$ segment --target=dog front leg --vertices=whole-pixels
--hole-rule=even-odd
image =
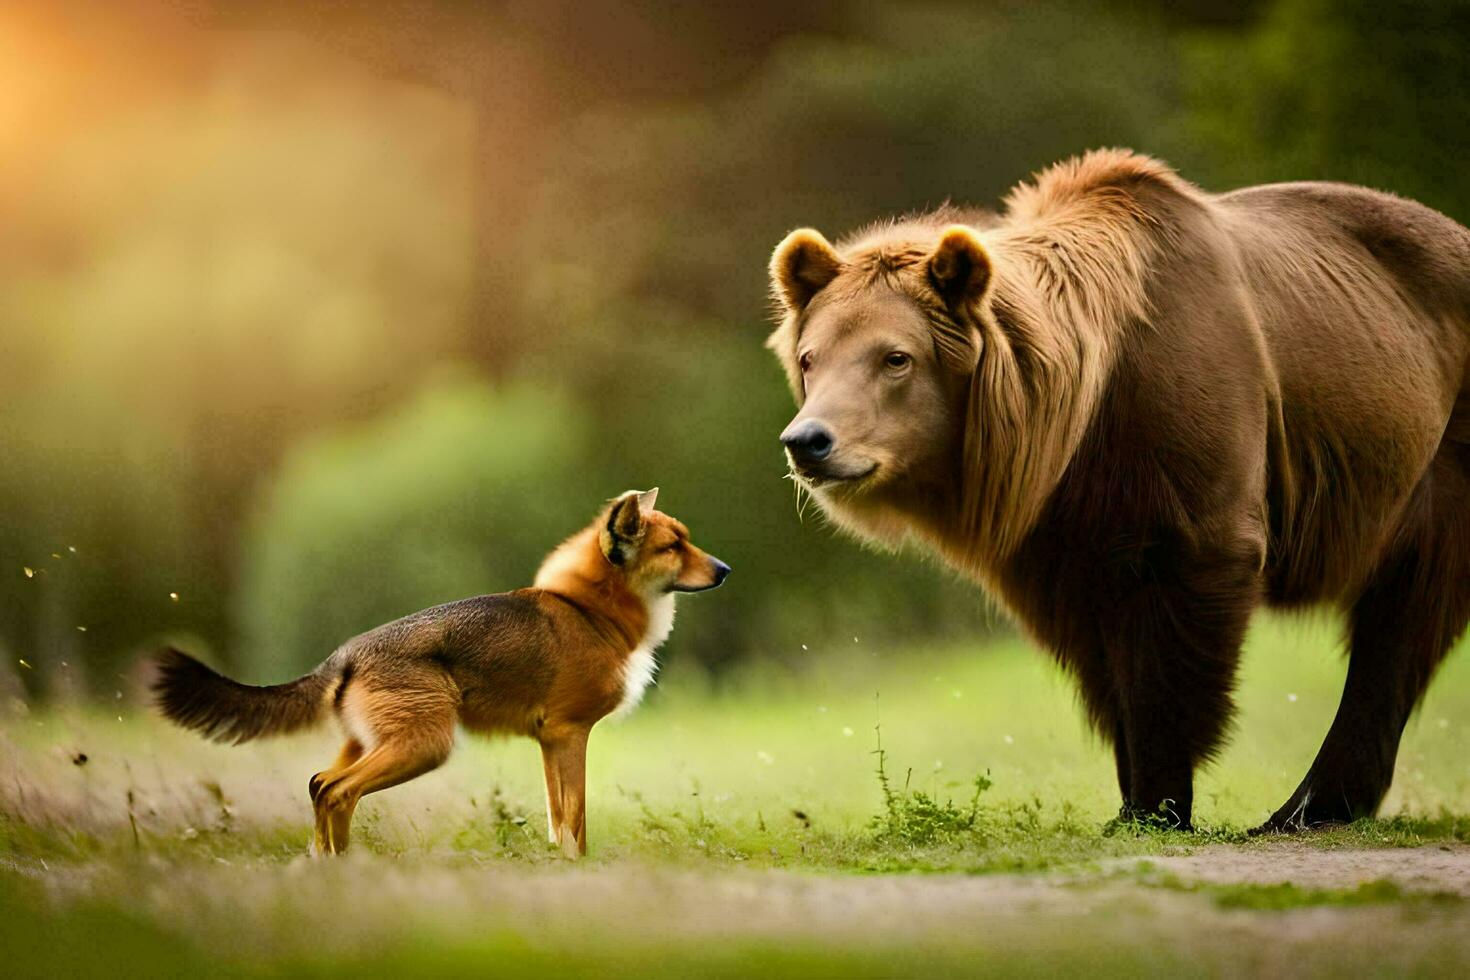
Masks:
[[[586,853],[585,804],[585,789],[587,730],[579,730],[562,734],[554,740],[542,744],[547,771],[549,822],[551,826],[550,835],[567,857],[575,858]]]
[[[558,843],[558,830],[562,819],[561,800],[561,786],[556,753],[551,743],[542,741],[541,746],[546,787],[546,803],[548,842],[554,844]]]

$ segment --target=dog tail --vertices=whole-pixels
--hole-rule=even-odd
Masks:
[[[238,744],[264,736],[290,733],[313,726],[326,713],[328,693],[344,670],[329,657],[317,670],[291,682],[268,686],[249,686],[223,676],[191,656],[173,648],[167,648],[154,655],[156,673],[151,685],[156,706],[166,718],[213,741]]]

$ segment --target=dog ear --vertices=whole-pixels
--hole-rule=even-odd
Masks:
[[[808,227],[790,233],[775,249],[770,264],[770,274],[773,293],[789,312],[798,312],[805,308],[812,298],[835,277],[841,266],[841,261],[834,248],[820,232]]]
[[[635,548],[643,529],[639,500],[641,496],[640,491],[628,491],[621,495],[613,504],[609,512],[606,524],[598,536],[603,553],[613,565],[622,565]]]
[[[964,225],[951,225],[945,229],[934,252],[928,262],[928,273],[932,285],[944,300],[952,306],[963,305],[983,298],[992,281],[992,266],[989,256],[974,230]]]
[[[640,493],[638,499],[640,512],[649,512],[655,509],[659,488],[655,487],[650,490]]]

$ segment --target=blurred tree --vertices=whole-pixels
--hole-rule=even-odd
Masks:
[[[1260,24],[1243,36],[1215,33],[1197,35],[1188,46],[1191,87],[1186,129],[1198,142],[1197,162],[1223,186],[1296,179],[1334,179],[1368,185],[1418,199],[1463,221],[1470,220],[1470,181],[1464,172],[1470,141],[1470,2],[1459,0],[1429,3],[1406,0],[1277,0]]]
[[[434,381],[406,405],[383,419],[307,439],[294,447],[255,510],[246,544],[239,604],[247,675],[264,680],[292,676],[317,663],[343,641],[390,618],[461,597],[528,586],[542,558],[563,537],[580,528],[612,490],[594,486],[586,465],[592,444],[589,420],[571,399],[543,385],[513,385],[495,390],[465,376]]]
[[[526,583],[541,555],[612,492],[661,483],[664,503],[737,572],[717,598],[685,604],[670,650],[719,668],[751,654],[799,663],[802,645],[903,640],[982,628],[987,614],[974,589],[929,566],[865,552],[798,516],[775,437],[792,409],[781,375],[765,351],[765,259],[782,233],[804,223],[837,235],[863,222],[951,198],[986,205],[1034,169],[1092,146],[1123,144],[1160,155],[1210,189],[1298,177],[1350,179],[1417,197],[1463,220],[1470,214],[1468,3],[1260,0],[881,4],[852,0],[719,4],[538,2],[93,4],[64,1],[0,5],[0,214],[0,385],[0,649],[37,667],[20,673],[31,686],[85,662],[99,691],[137,646],[163,631],[192,632],[262,679],[306,666],[353,632],[432,601]],[[435,378],[443,362],[466,364],[465,378]]]
[[[188,463],[175,454],[166,435],[111,403],[80,400],[64,413],[60,408],[72,399],[63,386],[29,391],[0,413],[0,446],[5,449],[0,474],[0,554],[6,559],[0,573],[0,652],[29,664],[17,674],[32,693],[113,692],[138,639],[166,623],[187,624],[202,610],[207,618],[212,606],[193,586],[208,572],[196,558],[192,542],[199,529],[192,516]],[[180,593],[180,603],[169,599],[170,592]]]
[[[381,82],[343,65],[309,59],[297,42],[277,38],[233,48],[204,82],[142,109],[138,106],[44,138],[54,162],[0,196],[14,200],[22,246],[0,253],[0,377],[9,399],[1,414],[0,529],[0,644],[31,654],[37,673],[90,668],[100,688],[117,662],[162,630],[183,630],[229,645],[228,596],[233,587],[241,514],[256,482],[298,434],[333,421],[369,414],[410,392],[466,326],[471,254],[468,112],[432,90]],[[66,566],[67,592],[59,591],[60,568],[21,582],[23,565],[40,566],[65,545],[76,546],[82,559]]]

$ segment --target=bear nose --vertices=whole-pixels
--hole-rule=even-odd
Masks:
[[[806,420],[792,424],[781,436],[781,441],[798,465],[806,465],[822,461],[831,453],[835,445],[835,440],[830,430],[822,423],[816,420]]]

